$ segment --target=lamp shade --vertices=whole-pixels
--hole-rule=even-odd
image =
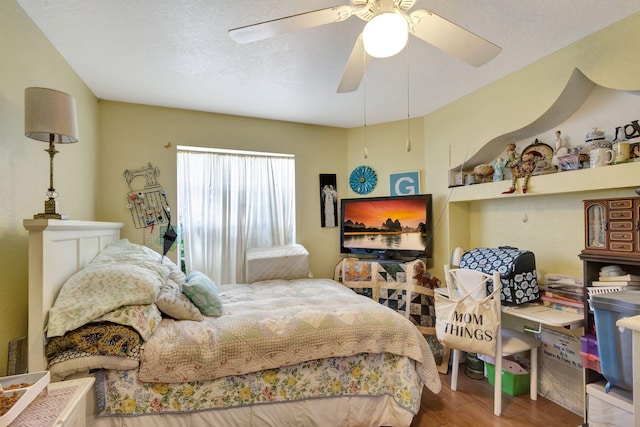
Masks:
[[[384,58],[392,56],[400,52],[406,45],[408,38],[408,24],[405,18],[397,13],[385,12],[377,15],[368,22],[363,31],[363,42],[365,50],[369,55],[378,58]]]
[[[76,113],[76,105],[74,97],[66,93],[52,89],[36,87],[25,88],[25,135],[30,138],[41,141],[48,142],[53,134],[55,143],[74,143],[78,141],[78,135]]]

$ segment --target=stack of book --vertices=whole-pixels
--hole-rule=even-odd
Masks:
[[[546,285],[543,293],[541,299],[545,306],[558,310],[580,314],[584,314],[584,288],[580,279],[574,278],[562,277],[556,280],[552,277],[545,277],[546,281]]]
[[[628,289],[640,290],[640,275],[628,274],[621,272],[622,274],[614,276],[609,276],[605,274],[600,274],[599,280],[591,282],[590,286],[587,289],[589,296],[588,300],[591,311],[593,309],[592,296],[613,292],[617,292]]]
[[[591,286],[618,286],[625,287],[640,288],[640,275],[628,274],[616,276],[606,276],[600,275],[598,281],[592,281]]]

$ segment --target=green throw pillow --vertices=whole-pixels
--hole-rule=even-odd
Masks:
[[[207,316],[220,316],[222,309],[222,303],[215,283],[205,274],[198,271],[192,271],[186,276],[187,282],[182,288],[183,293],[197,306],[201,313]]]

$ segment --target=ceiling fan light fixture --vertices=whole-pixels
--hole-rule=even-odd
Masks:
[[[363,31],[363,42],[365,50],[370,56],[378,58],[386,58],[397,54],[405,47],[408,39],[408,23],[404,17],[396,13],[387,12],[378,14],[367,23]]]

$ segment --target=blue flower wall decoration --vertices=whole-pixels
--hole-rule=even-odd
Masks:
[[[371,167],[362,165],[355,168],[350,174],[349,183],[352,190],[358,194],[364,195],[369,193],[376,187],[377,183],[377,174]]]

